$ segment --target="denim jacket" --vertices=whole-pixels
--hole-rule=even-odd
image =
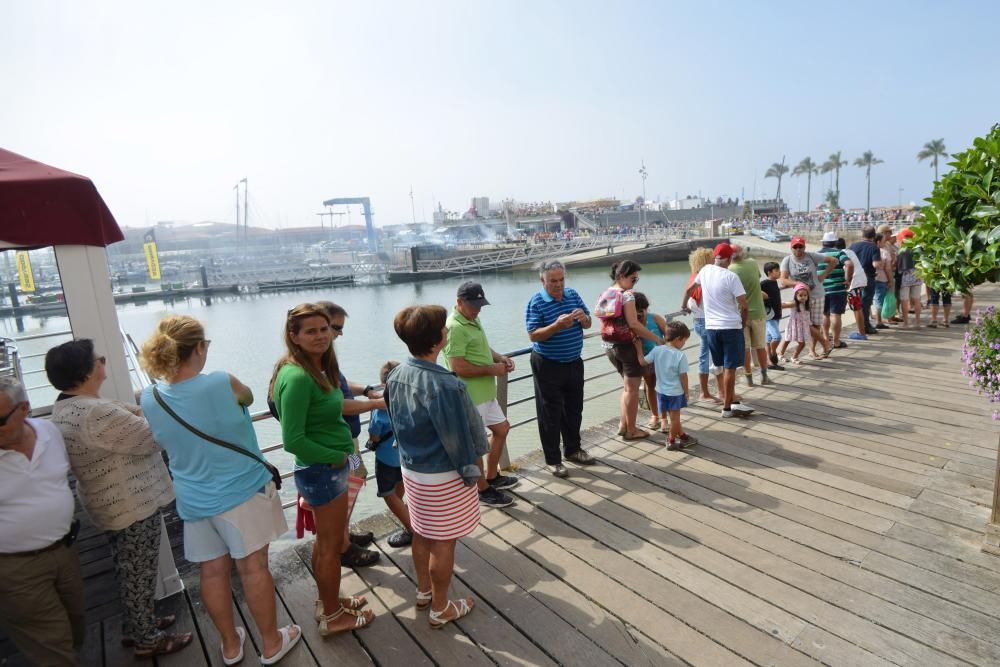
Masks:
[[[457,471],[467,486],[474,484],[482,476],[476,460],[490,450],[482,419],[468,395],[466,386],[455,374],[436,364],[410,357],[391,372],[387,380],[384,393],[402,466],[416,472],[433,473]]]

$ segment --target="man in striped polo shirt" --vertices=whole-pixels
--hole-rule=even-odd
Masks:
[[[823,281],[823,285],[825,293],[823,329],[825,335],[828,340],[832,340],[832,349],[846,348],[847,344],[841,340],[842,316],[846,311],[848,284],[845,267],[849,259],[846,253],[837,247],[838,239],[836,232],[831,231],[825,233],[822,239],[822,247],[819,253],[836,257],[839,263],[827,276]],[[826,262],[818,266],[819,273],[823,273],[826,269]]]
[[[556,477],[566,477],[568,473],[562,463],[560,448],[560,435],[566,459],[582,465],[594,464],[594,459],[582,449],[580,432],[583,404],[584,365],[581,355],[583,343],[583,330],[592,326],[590,312],[576,291],[565,286],[565,267],[557,260],[549,260],[538,266],[542,289],[531,298],[526,307],[525,324],[532,346],[530,361],[533,375],[538,431],[548,470]]]

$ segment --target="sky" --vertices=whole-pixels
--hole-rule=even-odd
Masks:
[[[932,189],[933,169],[915,159],[925,142],[942,137],[950,152],[962,151],[1000,119],[1000,50],[995,49],[1000,3],[989,0],[818,3],[729,1],[669,2],[510,1],[338,2],[129,2],[0,0],[0,147],[92,178],[122,226],[235,219],[234,184],[248,178],[251,225],[274,227],[318,225],[323,199],[369,195],[378,225],[428,219],[437,204],[463,212],[474,195],[531,202],[585,200],[608,196],[630,200],[642,193],[641,163],[648,169],[647,200],[694,194],[729,197],[773,196],[777,182],[763,177],[768,166],[783,159],[793,168],[804,156],[820,163],[838,149],[851,162],[868,149],[884,161],[872,172],[872,206],[921,201]],[[852,165],[841,172],[842,205],[865,206],[865,171]],[[783,197],[795,209],[806,205],[806,178],[784,178]],[[812,205],[822,197],[830,178],[813,178]],[[336,222],[362,222],[357,208]]]

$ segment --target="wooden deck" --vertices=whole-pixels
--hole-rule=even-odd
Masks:
[[[308,543],[271,557],[279,595],[279,620],[301,622],[305,640],[282,665],[713,665],[1000,665],[1000,560],[978,549],[992,494],[998,435],[988,403],[971,391],[958,370],[964,326],[947,329],[886,332],[838,352],[828,361],[807,363],[773,375],[778,387],[738,388],[758,411],[750,420],[720,420],[714,407],[696,403],[685,412],[687,427],[702,443],[686,452],[667,452],[661,439],[626,443],[615,435],[615,422],[585,432],[585,444],[601,463],[587,468],[573,466],[566,481],[541,473],[537,454],[521,462],[517,505],[506,510],[485,510],[477,533],[458,544],[453,595],[475,595],[479,603],[472,615],[438,632],[413,605],[415,588],[410,551],[384,547],[380,565],[345,575],[346,592],[366,592],[378,617],[369,629],[323,641],[310,620],[315,589],[308,567]],[[180,614],[179,629],[197,629],[201,646],[156,661],[156,665],[221,665],[217,638],[201,606],[195,578],[187,577],[188,591],[167,601],[164,610]],[[91,625],[86,665],[134,664],[129,653],[117,647],[117,618]],[[237,590],[235,605],[258,647],[257,632]],[[257,664],[250,644],[244,665]]]

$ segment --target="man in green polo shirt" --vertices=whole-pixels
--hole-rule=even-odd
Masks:
[[[746,383],[750,386],[754,385],[752,370],[752,354],[756,355],[761,374],[761,384],[766,385],[776,384],[768,377],[767,371],[769,366],[766,338],[765,311],[760,283],[761,273],[756,261],[749,257],[745,247],[733,244],[732,260],[729,269],[738,276],[745,290],[748,307],[747,321],[744,328],[745,350],[745,361],[744,368]],[[778,365],[772,365],[777,370],[782,370]]]
[[[490,448],[485,467],[480,459],[480,466],[485,473],[478,483],[480,503],[492,507],[506,507],[514,502],[512,497],[501,490],[514,487],[518,482],[517,478],[499,474],[499,463],[510,428],[509,422],[497,401],[496,377],[505,375],[514,370],[514,361],[495,352],[490,347],[478,316],[483,306],[489,305],[481,285],[470,281],[464,283],[458,288],[456,304],[446,322],[448,339],[443,351],[445,365],[466,383],[471,400],[476,406],[489,433]]]

